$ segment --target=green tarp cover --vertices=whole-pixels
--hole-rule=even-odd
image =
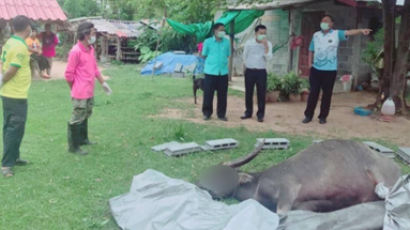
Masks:
[[[253,22],[257,18],[263,15],[265,11],[255,10],[245,10],[241,11],[228,11],[223,14],[215,23],[223,23],[226,27],[227,32],[230,33],[230,27],[229,25],[233,20],[234,24],[234,33],[236,34],[241,32],[248,28]],[[168,24],[175,30],[180,33],[187,35],[195,35],[199,43],[206,39],[210,35],[213,22],[209,21],[204,23],[199,23],[186,25],[175,21],[170,19],[167,19]]]

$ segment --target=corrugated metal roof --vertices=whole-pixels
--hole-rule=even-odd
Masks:
[[[231,0],[228,9],[235,10],[255,9],[266,10],[271,9],[282,8],[290,6],[302,4],[310,2],[314,2],[316,0],[274,0],[270,2],[262,3],[241,4],[237,5],[236,2],[238,1],[234,0]]]
[[[0,0],[0,19],[9,20],[13,18],[18,15],[24,15],[34,20],[47,21],[63,21],[67,20],[67,18],[63,11],[60,7],[56,0]]]
[[[72,19],[69,21],[71,25],[70,31],[75,31],[80,23],[89,22],[93,23],[96,30],[101,33],[106,33],[111,35],[115,35],[119,37],[123,37],[127,38],[138,37],[143,31],[144,25],[139,22],[133,21],[110,20],[99,17],[88,17],[90,18],[84,17],[86,18],[80,18]]]
[[[254,9],[267,10],[281,8],[285,8],[291,6],[295,6],[302,5],[306,3],[315,2],[319,1],[317,0],[272,0],[271,2],[261,3],[241,4],[237,5],[237,0],[230,0],[229,3],[228,9],[233,10],[239,10]],[[378,0],[338,0],[339,2],[346,3],[354,3],[353,6],[357,6],[357,3],[376,2],[378,2]]]

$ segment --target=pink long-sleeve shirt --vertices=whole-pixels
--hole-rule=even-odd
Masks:
[[[79,41],[72,49],[69,54],[68,62],[65,73],[65,77],[67,82],[72,82],[71,97],[77,99],[88,99],[93,97],[94,95],[95,78],[101,75],[99,70],[97,64],[94,54],[94,49],[92,46],[86,47]]]

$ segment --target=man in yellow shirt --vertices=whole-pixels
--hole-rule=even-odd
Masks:
[[[24,133],[27,114],[27,101],[28,91],[31,83],[30,56],[25,40],[31,33],[30,19],[24,16],[16,16],[11,23],[14,34],[5,44],[1,53],[0,94],[2,98],[3,106],[3,144],[2,173],[5,177],[9,177],[13,176],[12,167],[16,165],[24,165],[28,163],[20,158],[20,146]]]
[[[50,66],[48,60],[43,56],[42,55],[42,47],[40,42],[38,38],[37,39],[38,33],[38,32],[36,28],[32,28],[32,31],[31,36],[28,37],[25,41],[28,47],[31,56],[30,64],[32,73],[36,68],[37,63],[40,70],[40,76],[43,78],[48,79],[51,77],[47,74],[47,70]]]

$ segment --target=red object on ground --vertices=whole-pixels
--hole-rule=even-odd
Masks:
[[[28,17],[33,20],[48,21],[66,21],[67,18],[63,11],[57,2],[57,0],[0,0],[0,20],[10,20],[18,15],[23,15]]]

